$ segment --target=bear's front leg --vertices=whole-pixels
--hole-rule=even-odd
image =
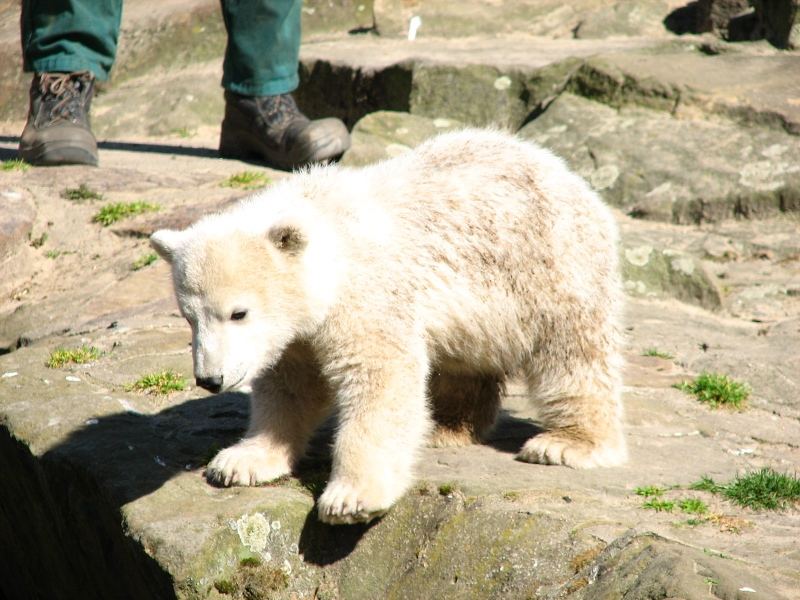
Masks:
[[[302,455],[314,430],[327,415],[331,406],[331,395],[327,385],[320,375],[318,364],[309,349],[296,343],[288,348],[276,366],[255,382],[251,402],[250,424],[244,438],[236,444],[219,452],[206,468],[206,478],[213,483],[226,486],[234,485],[253,486],[271,481],[289,473]]]
[[[334,377],[337,382],[336,396],[339,412],[339,426],[334,445],[331,479],[318,501],[319,520],[332,524],[367,522],[385,513],[411,485],[416,456],[430,429],[430,417],[426,399],[426,383],[428,372],[428,362],[422,341],[398,349],[396,339],[391,346],[374,343],[359,356],[341,357]]]

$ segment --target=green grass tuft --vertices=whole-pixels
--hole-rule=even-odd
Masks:
[[[634,492],[638,495],[646,497],[657,497],[662,495],[664,491],[663,489],[656,486],[645,486],[641,487],[637,487]]]
[[[103,198],[102,194],[91,189],[85,183],[81,183],[78,188],[67,188],[61,192],[61,197],[71,201],[80,202],[88,200],[100,200]]]
[[[674,356],[666,352],[661,351],[656,348],[649,348],[644,350],[642,356],[658,357],[663,359],[670,360],[674,359]]]
[[[156,395],[167,395],[173,392],[185,390],[186,385],[186,381],[183,376],[171,370],[165,370],[160,372],[145,375],[135,382],[128,384],[123,388],[127,391],[138,391]]]
[[[100,224],[105,227],[109,226],[122,219],[148,212],[158,211],[161,206],[140,201],[125,203],[114,203],[103,206],[98,213],[94,215],[92,221]]]
[[[654,498],[650,499],[642,504],[642,508],[653,510],[657,512],[670,512],[674,509],[675,505],[674,501],[665,500],[661,500]]]
[[[698,481],[690,484],[689,489],[693,490],[702,491],[707,491],[713,493],[720,493],[725,487],[717,484],[708,476],[704,476]]]
[[[240,560],[240,566],[249,568],[256,567],[260,566],[262,564],[261,559],[255,556],[250,557],[245,557]]]
[[[23,160],[18,158],[8,160],[0,162],[0,170],[5,171],[27,171],[31,166]]]
[[[792,504],[800,503],[800,480],[795,476],[777,472],[770,468],[762,468],[761,470],[738,476],[731,482],[725,486],[722,493],[727,498],[737,504],[754,509],[781,510]]]
[[[678,501],[678,506],[682,512],[690,514],[701,515],[708,512],[708,505],[700,499],[694,498],[686,498]]]
[[[700,401],[714,408],[723,406],[741,410],[751,391],[747,385],[731,379],[726,375],[711,373],[701,373],[694,381],[677,384],[674,387],[693,395]]]
[[[133,262],[131,266],[131,270],[136,271],[141,269],[154,263],[158,259],[158,255],[155,253],[149,253],[142,256],[134,262]]]
[[[444,496],[448,496],[453,493],[455,489],[455,485],[451,483],[446,483],[439,486],[438,491],[440,495]]]
[[[754,509],[781,510],[793,504],[800,503],[800,480],[795,476],[777,472],[767,467],[738,476],[733,481],[723,485],[717,484],[709,477],[705,476],[699,481],[691,484],[690,489],[706,491],[721,495],[738,505]]]
[[[92,346],[84,345],[80,347],[71,349],[58,348],[51,353],[46,364],[50,368],[59,368],[67,364],[84,364],[96,360],[102,356],[102,351]]]
[[[268,185],[271,180],[265,173],[254,171],[243,171],[230,176],[219,184],[223,187],[227,187],[245,189],[256,189]]]

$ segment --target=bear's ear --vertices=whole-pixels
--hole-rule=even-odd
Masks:
[[[167,229],[163,229],[155,232],[150,236],[150,244],[163,259],[169,263],[172,263],[175,252],[179,244],[181,232]]]
[[[307,241],[304,234],[299,227],[293,224],[277,224],[268,231],[268,238],[273,245],[280,250],[292,254],[296,254],[302,250],[306,245]]]

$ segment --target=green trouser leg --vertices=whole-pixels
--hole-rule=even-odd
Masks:
[[[300,37],[301,0],[222,0],[222,10],[228,34],[228,40],[223,68],[223,85],[226,89],[247,96],[274,95],[292,91],[299,85],[297,73]],[[21,27],[25,71],[52,72],[92,71],[98,79],[105,80],[113,64],[116,52],[122,6],[122,0],[23,0]]]
[[[298,64],[300,40],[300,23],[302,0],[222,0],[222,10],[228,34],[228,40],[223,67],[222,87],[239,94],[249,96],[276,95],[293,91],[298,85]]]
[[[90,71],[100,80],[106,80],[113,64],[116,52],[122,9],[122,0],[23,0],[21,22],[21,39],[25,70],[39,72],[59,72]]]

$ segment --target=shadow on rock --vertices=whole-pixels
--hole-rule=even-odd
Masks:
[[[499,416],[497,424],[487,440],[485,444],[497,450],[508,453],[516,454],[520,451],[527,440],[543,431],[543,428],[530,420],[518,418],[511,415],[504,410]]]
[[[107,489],[114,502],[121,506],[157,490],[167,481],[181,471],[194,469],[205,464],[218,451],[236,441],[242,434],[246,426],[249,407],[247,396],[240,394],[225,394],[193,399],[151,415],[129,412],[115,414],[97,419],[70,434],[64,441],[47,452],[42,458],[43,463],[66,463],[80,465],[97,477],[101,486]]]

